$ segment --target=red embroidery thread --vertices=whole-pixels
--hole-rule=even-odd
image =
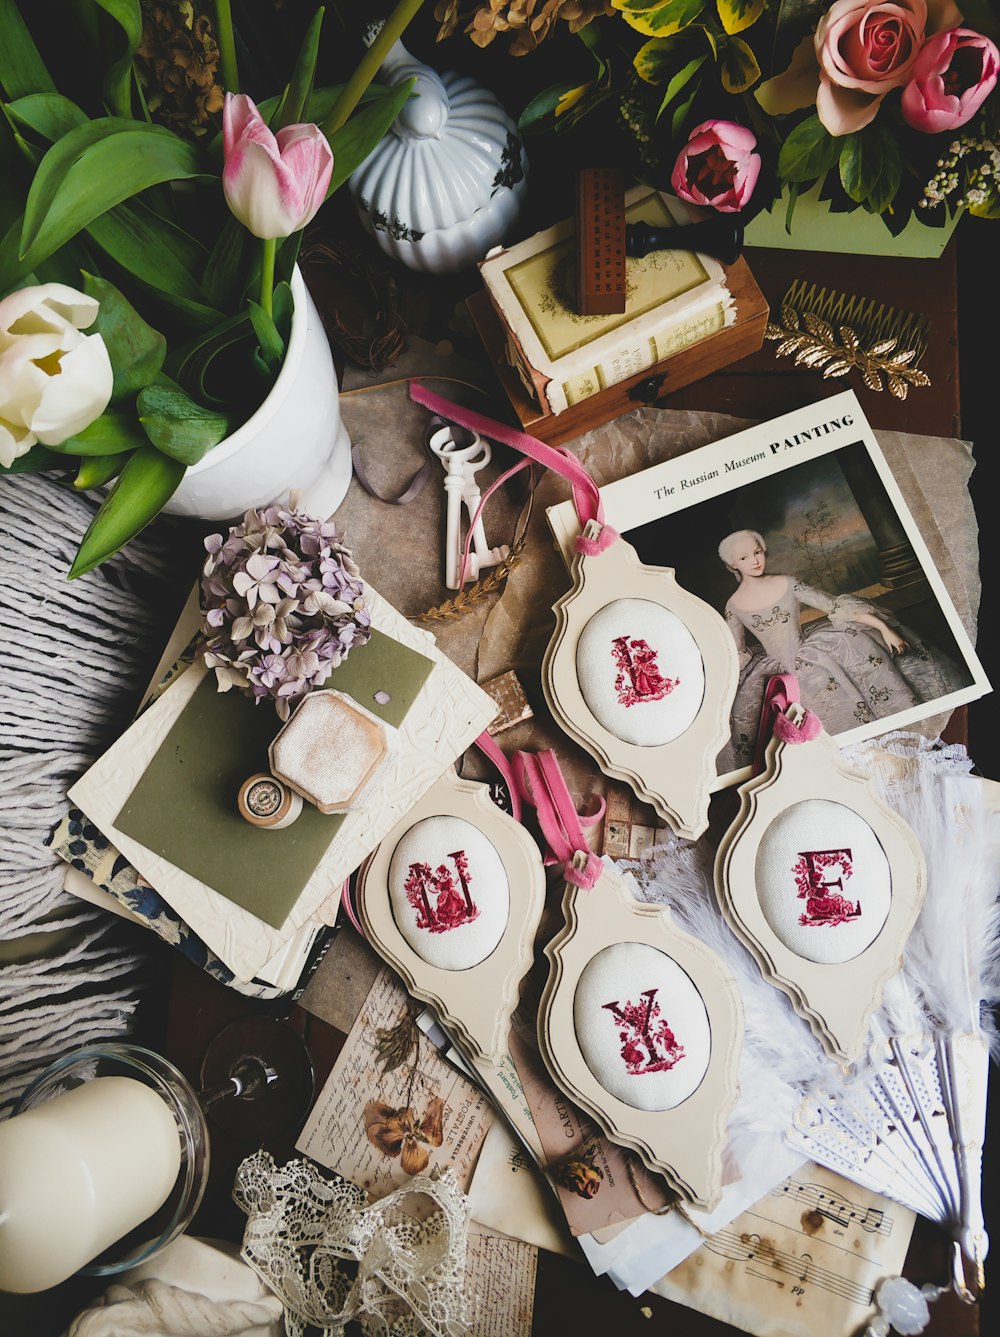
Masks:
[[[404,886],[408,901],[416,911],[418,927],[433,933],[445,932],[476,919],[480,913],[471,896],[469,889],[472,880],[465,851],[459,850],[446,856],[454,862],[460,890],[446,864],[441,864],[433,871],[428,863],[416,862],[410,864]],[[431,894],[437,898],[431,905]]]
[[[659,1005],[656,1001],[657,987],[643,991],[639,996],[644,1003],[627,1002],[621,1007],[617,999],[602,1006],[613,1014],[620,1026],[621,1054],[630,1075],[640,1075],[671,1070],[685,1055],[685,1051],[677,1041],[665,1019],[661,1017]]]
[[[797,898],[806,900],[806,906],[798,922],[803,926],[835,926],[859,918],[862,914],[860,901],[851,903],[845,896],[831,892],[831,887],[843,891],[844,884],[853,874],[852,851],[848,848],[800,852],[792,870],[797,888]],[[831,870],[840,870],[840,876],[827,879],[824,875]]]
[[[662,676],[657,664],[657,652],[644,639],[621,636],[612,640],[612,654],[618,669],[615,681],[615,688],[620,703],[628,707],[638,703],[660,700],[669,695],[680,682],[679,678],[672,679]]]

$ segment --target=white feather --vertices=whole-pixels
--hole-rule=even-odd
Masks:
[[[911,994],[910,1007],[922,1004],[928,1015],[921,1023],[954,1034],[973,1033],[987,1026],[993,1034],[991,1008],[1000,998],[1000,908],[998,874],[1000,867],[1000,815],[991,811],[984,783],[970,774],[973,765],[962,747],[936,746],[914,734],[893,734],[849,751],[845,759],[870,773],[880,796],[917,832],[927,863],[927,900],[904,950],[903,981]],[[899,1018],[896,1034],[908,1034],[913,1028],[913,1015]]]
[[[678,926],[713,949],[734,977],[743,1002],[745,1033],[739,1068],[740,1095],[728,1124],[728,1152],[740,1164],[749,1154],[760,1152],[760,1137],[771,1135],[784,1136],[804,1088],[833,1066],[807,1024],[794,1010],[785,994],[765,981],[756,962],[726,925],[715,898],[712,864],[713,852],[704,841],[694,845],[671,836],[641,861],[618,866],[633,872],[640,900],[668,906]]]

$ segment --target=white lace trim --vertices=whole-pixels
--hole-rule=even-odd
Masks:
[[[363,1190],[340,1178],[326,1178],[311,1161],[295,1160],[279,1168],[268,1153],[260,1151],[239,1165],[232,1197],[248,1217],[241,1255],[285,1303],[288,1337],[303,1337],[309,1327],[318,1328],[325,1337],[340,1337],[349,1320],[358,1320],[365,1334],[388,1334],[392,1337],[459,1337],[469,1331],[469,1308],[464,1289],[469,1211],[468,1200],[450,1169],[435,1179],[423,1175],[374,1203]],[[402,1200],[415,1193],[426,1195],[438,1208],[422,1221],[401,1210]]]

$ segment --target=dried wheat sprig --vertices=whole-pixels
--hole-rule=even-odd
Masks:
[[[453,598],[413,616],[412,620],[422,622],[457,618],[470,611],[485,598],[496,591],[517,564],[525,544],[525,536],[523,532],[515,541],[506,557],[484,576],[467,589],[460,592]]]
[[[800,313],[786,302],[781,309],[782,324],[769,321],[764,336],[767,341],[777,341],[776,356],[794,354],[795,364],[822,370],[824,379],[843,375],[855,368],[859,370],[866,386],[877,393],[887,387],[892,395],[901,400],[905,399],[910,385],[927,386],[931,383],[928,374],[911,365],[919,352],[916,348],[899,348],[899,338],[882,338],[865,349],[857,331],[846,325],[833,326],[811,312]]]

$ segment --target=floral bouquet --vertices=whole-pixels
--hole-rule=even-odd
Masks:
[[[291,505],[248,511],[241,524],[204,540],[208,554],[203,573],[203,646],[206,665],[215,670],[219,691],[239,687],[258,704],[267,697],[273,700],[280,719],[287,720],[297,699],[324,682],[355,645],[364,644],[370,637],[371,618],[365,604],[363,582],[349,549],[339,539],[336,524],[311,517],[298,510],[293,497]]]
[[[696,204],[750,216],[786,195],[788,231],[797,196],[817,183],[834,212],[862,208],[879,216],[894,235],[914,216],[934,227],[960,206],[983,217],[1000,217],[1000,95],[996,91],[1000,18],[988,0],[684,0],[491,0],[465,7],[460,0],[440,0],[435,9],[443,38],[461,26],[480,47],[508,33],[512,55],[527,55],[544,40],[581,40],[589,54],[589,78],[567,79],[536,96],[521,115],[521,129],[570,127],[601,106],[612,112],[634,148],[638,174]]]
[[[282,365],[291,327],[293,301],[290,286],[303,228],[384,135],[411,92],[410,83],[386,90],[370,84],[384,57],[422,2],[400,0],[344,86],[314,88],[324,10],[315,6],[287,84],[256,102],[240,89],[230,0],[84,0],[55,6],[0,0],[0,172],[0,471],[70,470],[80,491],[113,484],[82,543],[69,576],[87,572],[130,540],[169,500],[186,470],[250,417],[267,395]],[[76,53],[67,91],[58,89],[53,73],[69,49]]]

